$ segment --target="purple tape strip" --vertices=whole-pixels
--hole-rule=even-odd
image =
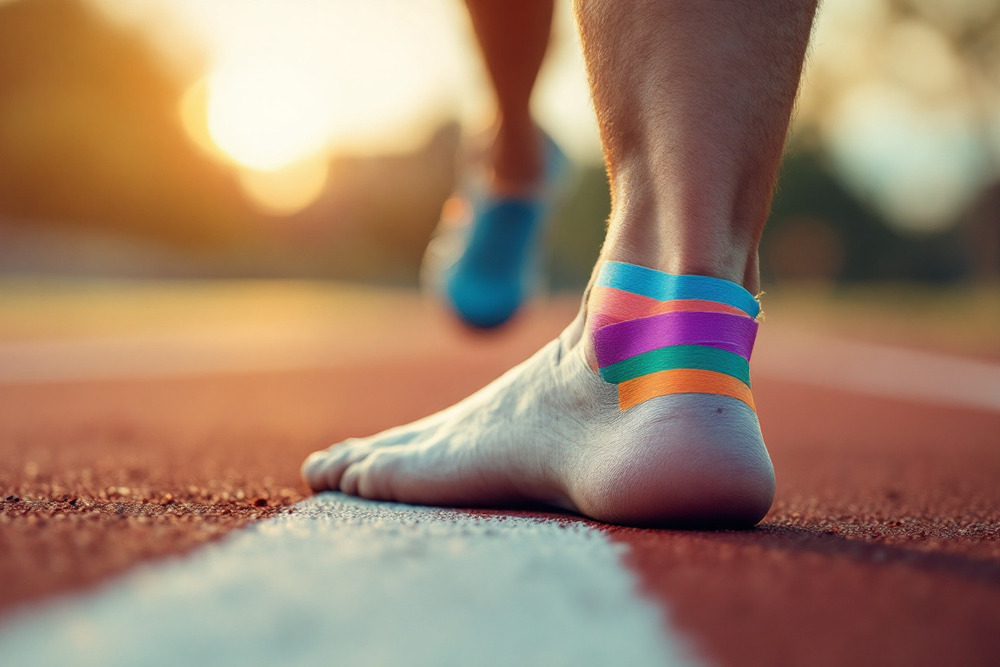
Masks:
[[[672,312],[609,325],[597,330],[594,335],[595,350],[599,366],[603,367],[651,350],[674,345],[701,345],[723,349],[738,354],[749,361],[758,328],[757,322],[753,318],[723,313],[703,312]]]

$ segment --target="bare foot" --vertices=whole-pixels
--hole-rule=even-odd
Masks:
[[[602,381],[587,363],[582,313],[561,335],[536,354],[472,396],[431,417],[369,437],[352,439],[309,456],[302,466],[302,475],[313,491],[336,490],[366,498],[419,504],[461,506],[498,506],[524,502],[539,503],[570,510],[601,521],[634,525],[751,526],[767,513],[774,495],[774,475],[754,411],[738,399],[712,394],[678,394],[657,397],[624,411],[620,410],[616,385]]]

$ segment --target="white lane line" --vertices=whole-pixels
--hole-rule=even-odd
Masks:
[[[320,368],[376,357],[377,351],[354,345],[348,351],[331,343],[328,331],[275,327],[244,330],[223,330],[136,335],[70,340],[35,341],[0,343],[0,385],[124,379],[150,379],[215,373],[280,371]],[[400,344],[384,351],[381,356],[390,360],[417,353],[404,339]]]
[[[112,666],[139,665],[384,665],[388,667],[468,665],[697,665],[686,641],[667,632],[660,608],[635,594],[636,580],[621,564],[623,545],[612,543],[604,533],[579,523],[566,524],[523,518],[480,518],[455,511],[362,501],[332,493],[296,505],[294,513],[256,524],[182,559],[147,566],[95,592],[21,613],[0,626],[0,655],[6,665]]]
[[[938,353],[902,349],[886,345],[852,341],[777,327],[762,329],[754,354],[751,367],[755,377],[771,377],[819,387],[838,389],[876,396],[963,407],[1000,411],[1000,363],[950,356]]]

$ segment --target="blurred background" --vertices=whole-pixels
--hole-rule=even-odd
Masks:
[[[414,287],[422,253],[456,178],[456,152],[464,137],[489,123],[491,102],[470,26],[459,0],[284,0],[0,0],[0,276],[9,290],[14,279],[331,279]],[[859,286],[904,286],[903,293],[962,294],[1000,319],[1000,2],[989,0],[826,0],[820,10],[787,155],[762,251],[764,287],[836,296]],[[597,136],[569,2],[558,2],[552,46],[534,100],[538,118],[573,158],[578,174],[555,227],[549,262],[550,284],[559,291],[582,287],[598,251],[609,204]]]

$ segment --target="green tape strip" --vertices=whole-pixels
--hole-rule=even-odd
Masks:
[[[652,350],[598,369],[604,381],[616,384],[658,371],[686,368],[714,371],[730,375],[740,380],[749,387],[750,383],[749,365],[746,359],[728,350],[698,345],[675,345]]]

